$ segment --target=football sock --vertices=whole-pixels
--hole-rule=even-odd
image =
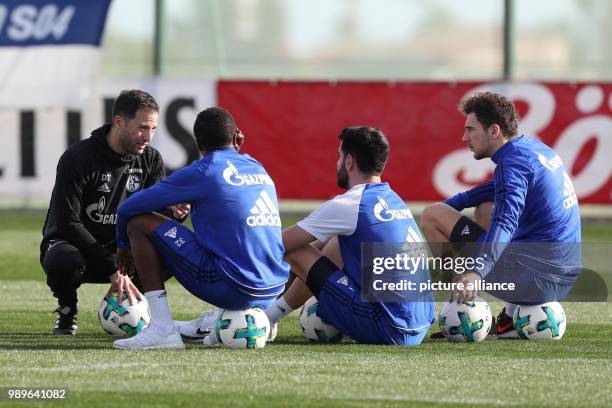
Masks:
[[[58,305],[63,306],[68,306],[72,308],[76,308],[77,302],[77,294],[76,290],[72,291],[71,291],[59,293],[54,293],[54,294],[58,299]]]
[[[294,310],[287,303],[284,298],[285,297],[280,297],[271,305],[264,311],[268,317],[270,324],[274,324],[279,320],[290,314]]]
[[[165,332],[170,332],[174,331],[174,323],[167,300],[167,295],[165,290],[157,290],[144,293],[148,303],[151,315],[151,322],[150,324],[160,331]]]
[[[507,301],[504,305],[505,310],[505,314],[510,317],[513,317],[513,315],[517,305],[512,303],[507,303]]]

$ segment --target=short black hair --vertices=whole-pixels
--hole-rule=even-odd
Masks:
[[[474,113],[479,123],[486,129],[495,124],[499,126],[506,138],[511,138],[517,135],[518,123],[519,116],[513,103],[507,98],[499,94],[491,92],[479,92],[467,98],[460,103],[459,110],[466,116],[471,113]]]
[[[229,111],[221,107],[212,107],[204,110],[199,113],[195,121],[193,128],[195,138],[200,150],[211,151],[230,145],[238,129],[234,118]]]
[[[387,162],[389,153],[389,144],[384,134],[379,129],[365,126],[356,126],[343,129],[338,137],[342,141],[341,146],[341,150],[345,155],[350,154],[356,160],[358,169],[365,175],[381,175]]]
[[[134,118],[138,110],[143,109],[155,112],[159,112],[159,105],[153,96],[141,90],[123,90],[116,99],[113,106],[113,117],[117,115],[130,119]]]

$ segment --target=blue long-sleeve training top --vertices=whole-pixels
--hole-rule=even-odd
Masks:
[[[281,233],[281,223],[274,183],[261,164],[246,154],[239,154],[233,147],[209,152],[201,159],[175,172],[165,180],[132,196],[119,207],[117,222],[117,248],[128,249],[130,244],[127,234],[127,224],[135,216],[180,203],[190,203],[192,224],[197,241],[220,260],[218,264],[224,273],[249,293],[262,290],[273,290],[276,286],[281,290],[289,275],[289,266],[283,260],[284,250]]]
[[[579,271],[576,267],[580,265],[580,250],[577,244],[581,242],[580,216],[577,197],[568,173],[558,154],[548,146],[534,138],[526,136],[520,136],[509,140],[491,157],[496,166],[494,173],[494,205],[491,226],[478,240],[484,244],[481,255],[487,255],[484,269],[478,271],[483,277],[487,275],[506,248],[508,243],[512,242],[512,249],[538,260],[542,260],[552,267],[551,274],[561,278],[574,278]],[[524,243],[548,243],[530,245]]]

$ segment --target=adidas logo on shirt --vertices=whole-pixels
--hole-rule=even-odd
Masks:
[[[111,191],[107,183],[103,183],[96,191],[103,192],[107,193]]]
[[[268,226],[281,227],[281,221],[278,209],[268,193],[263,189],[259,194],[254,206],[250,210],[251,215],[247,217],[247,225],[251,227],[264,226]]]
[[[169,237],[175,239],[177,236],[177,227],[173,227],[165,233],[164,232],[164,236]]]
[[[470,234],[470,230],[468,225],[466,225],[463,229],[460,235],[468,235]]]
[[[348,278],[347,276],[343,276],[337,280],[337,283],[340,284],[347,286],[349,286],[348,283]]]

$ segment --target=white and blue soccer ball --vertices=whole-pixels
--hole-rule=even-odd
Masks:
[[[127,297],[123,294],[123,299],[120,303],[116,294],[104,296],[99,308],[98,315],[100,323],[105,332],[111,335],[118,336],[131,336],[135,335],[148,325],[150,321],[150,311],[145,297],[141,300],[137,300],[135,305],[130,305]]]
[[[549,302],[541,305],[524,306],[518,305],[515,309],[513,317],[513,326],[520,338],[524,339],[553,340],[560,340],[566,331],[566,316],[560,303],[556,302]]]
[[[300,315],[300,323],[305,337],[310,341],[324,343],[332,343],[339,342],[342,338],[342,333],[334,327],[320,318],[317,314],[318,300],[314,297],[312,297],[306,301],[301,310]]]
[[[491,329],[492,323],[492,316],[488,303],[477,296],[474,300],[466,303],[458,303],[454,301],[445,303],[440,311],[438,319],[440,329],[446,338],[452,342],[477,342],[485,339]]]
[[[267,341],[270,331],[270,324],[267,316],[264,311],[258,308],[252,308],[245,310],[224,310],[220,316],[216,323],[215,330],[216,335],[219,340],[225,347],[233,349],[246,349],[263,348]]]

